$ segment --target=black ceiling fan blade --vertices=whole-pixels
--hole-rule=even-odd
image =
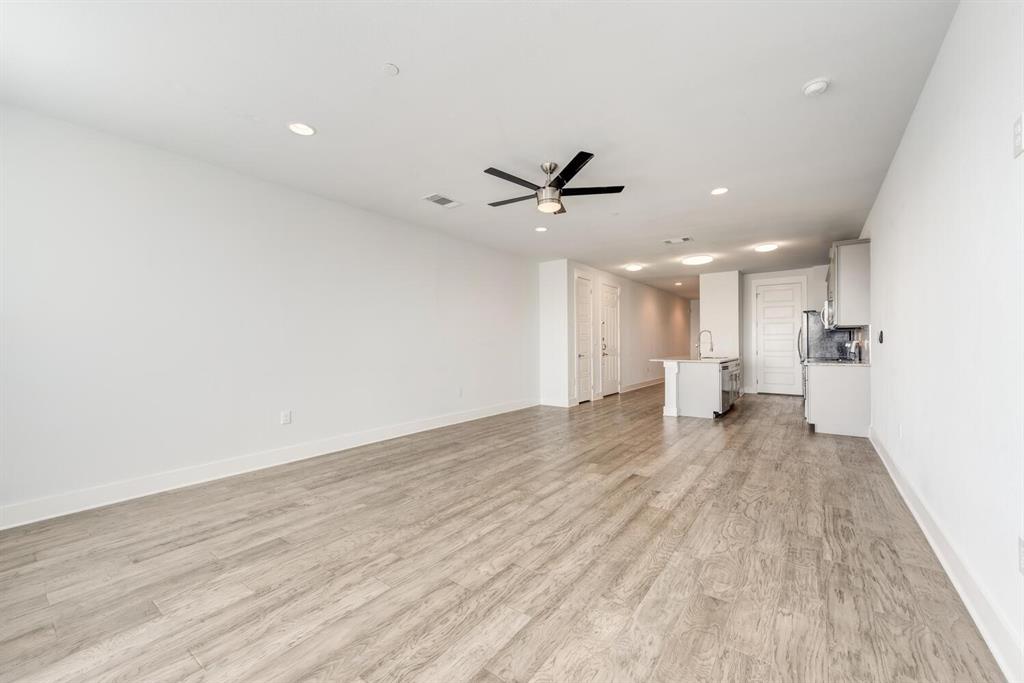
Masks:
[[[559,209],[558,211],[554,212],[554,215],[567,213],[564,204],[562,204]]]
[[[529,181],[517,177],[492,167],[485,169],[484,172],[491,175],[533,190],[538,190],[539,186]]]
[[[496,207],[517,202],[536,198],[536,194],[531,194],[523,196],[489,203],[489,206]]]
[[[575,196],[586,195],[609,194],[622,192],[625,186],[605,186],[602,187],[567,188],[561,191],[561,196]]]
[[[562,188],[595,156],[590,152],[580,151],[552,181],[550,185],[558,189]]]

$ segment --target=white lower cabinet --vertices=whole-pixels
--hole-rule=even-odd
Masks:
[[[816,432],[829,434],[868,437],[870,424],[870,368],[867,364],[819,363],[807,365],[806,407],[805,414],[808,423],[814,426]]]
[[[713,418],[728,411],[739,396],[741,388],[741,364],[738,358],[696,360],[692,359],[662,358],[653,360],[663,363],[665,372],[665,401],[663,411],[664,416],[678,417],[683,416]]]

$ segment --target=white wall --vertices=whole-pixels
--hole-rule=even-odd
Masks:
[[[700,304],[699,299],[689,299],[690,315],[690,336],[689,351],[692,357],[696,350],[696,346],[698,342],[699,332],[702,329],[700,323]]]
[[[787,279],[806,283],[804,295],[805,299],[804,308],[820,310],[825,299],[827,287],[826,279],[828,264],[808,268],[743,275],[742,280],[744,320],[742,327],[742,355],[744,359],[743,381],[745,393],[757,393],[755,366],[756,360],[756,306],[755,301],[756,287],[759,281]]]
[[[571,309],[570,282],[567,259],[539,263],[539,282],[538,295],[539,317],[539,387],[541,404],[565,407],[569,406],[570,385]]]
[[[179,156],[17,110],[3,109],[2,227],[3,231],[3,424],[0,486],[1,524],[7,525],[460,420],[537,403],[537,267],[525,260]],[[280,426],[278,411],[292,409],[294,424]]]
[[[705,354],[709,355],[731,357],[741,357],[741,329],[742,313],[741,278],[739,271],[700,274],[700,311],[702,328],[710,331],[712,335],[711,341],[705,336],[702,348]],[[712,341],[714,348],[713,354],[708,350]]]
[[[1023,681],[1024,580],[1018,568],[1018,545],[1024,514],[1024,374],[1022,370],[1022,310],[1024,306],[1024,157],[1012,158],[1012,123],[1024,109],[1024,19],[1021,3],[961,2],[867,223],[863,236],[871,236],[872,335],[884,330],[885,343],[872,346],[872,428],[874,440],[1010,680]]]
[[[664,291],[572,261],[561,259],[540,264],[541,367],[546,376],[539,379],[542,388],[541,401],[544,405],[567,406],[576,404],[575,362],[571,352],[574,314],[573,281],[577,272],[589,275],[594,289],[593,332],[595,360],[600,358],[600,289],[603,282],[620,287],[620,386],[624,392],[663,380],[661,363],[651,363],[650,358],[665,355],[689,355],[689,308],[687,300]],[[600,372],[595,361],[595,394],[601,395]],[[552,367],[561,358],[565,371]],[[562,329],[560,338],[551,337]],[[564,277],[564,284],[553,280]]]

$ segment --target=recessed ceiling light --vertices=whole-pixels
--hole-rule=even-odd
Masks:
[[[823,77],[819,77],[805,83],[803,87],[803,93],[807,96],[814,96],[822,94],[827,91],[830,85],[830,79]]]
[[[676,286],[680,286],[684,283],[680,282],[675,282],[674,285]]]
[[[754,250],[758,252],[770,252],[776,250],[778,247],[778,245],[774,243],[764,243],[766,244],[761,244],[754,247]]]
[[[639,264],[629,264],[625,266],[625,270],[632,272],[634,272],[642,270],[643,266]]]
[[[396,76],[400,73],[400,69],[396,64],[392,63],[384,63],[381,68],[384,75],[391,76]]]
[[[547,231],[547,227],[541,226],[539,226],[534,229],[537,232],[545,232]]]
[[[298,122],[293,122],[288,125],[289,130],[295,134],[302,136],[313,136],[317,131],[312,127],[304,123]]]
[[[711,262],[714,260],[712,256],[708,255],[694,255],[682,259],[682,263],[685,265],[703,265]]]
[[[725,187],[719,187],[712,190],[711,194],[716,196],[726,194],[729,190]]]

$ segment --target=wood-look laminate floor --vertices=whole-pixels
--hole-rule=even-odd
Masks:
[[[979,634],[867,440],[808,434],[797,397],[747,396],[721,421],[660,417],[660,386],[570,409],[528,409],[0,532],[0,681],[489,681],[742,681],[1002,681]]]

